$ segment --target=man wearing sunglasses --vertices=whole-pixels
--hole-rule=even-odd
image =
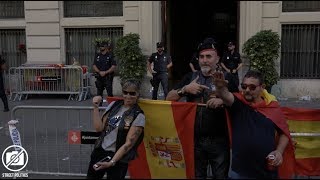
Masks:
[[[290,136],[288,126],[279,105],[274,96],[268,93],[265,89],[263,75],[257,71],[249,70],[244,77],[241,85],[242,93],[232,93],[228,91],[227,86],[228,82],[225,80],[222,72],[215,72],[213,75],[215,84],[217,89],[216,93],[220,96],[223,101],[229,108],[232,139],[232,164],[231,171],[229,175],[232,179],[239,179],[261,178],[265,179],[278,178],[292,178],[292,167],[294,158],[292,142]],[[272,155],[274,159],[268,159]]]
[[[167,97],[167,100],[176,101],[184,97],[186,98],[187,102],[195,102],[199,103],[197,110],[194,128],[194,148],[195,170],[195,174],[196,178],[207,179],[207,171],[208,165],[210,165],[214,179],[226,179],[228,175],[230,154],[228,133],[224,108],[222,107],[223,101],[215,95],[215,87],[212,82],[212,78],[211,74],[216,70],[219,59],[217,49],[217,44],[215,40],[211,38],[206,38],[198,47],[198,53],[200,70],[195,72],[191,72],[185,75],[181,82],[178,83],[174,89],[170,91]]]

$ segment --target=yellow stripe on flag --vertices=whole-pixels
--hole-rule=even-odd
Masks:
[[[297,136],[299,137],[293,137],[294,139],[297,143],[295,153],[296,158],[300,159],[301,158],[311,158],[320,157],[320,148],[319,150],[320,144],[320,138],[318,137],[301,137]],[[291,132],[300,133],[318,133],[320,128],[320,121],[306,121],[300,120],[302,121],[292,120],[288,120],[289,128]]]
[[[161,179],[172,178],[170,179],[179,178],[186,179],[185,162],[181,144],[179,140],[176,128],[170,101],[162,101],[140,100],[139,103],[140,107],[144,110],[146,119],[144,144],[146,148],[146,155],[149,166],[151,177],[152,179],[157,178],[163,178]],[[166,172],[165,174],[162,172]]]

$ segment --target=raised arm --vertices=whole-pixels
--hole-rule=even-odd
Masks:
[[[220,72],[215,72],[213,75],[214,79],[214,83],[216,87],[216,93],[223,101],[227,106],[231,106],[232,105],[234,101],[234,97],[232,93],[230,92],[229,91],[227,87],[228,83],[229,82],[224,79],[224,75],[223,72],[222,72],[218,71]]]

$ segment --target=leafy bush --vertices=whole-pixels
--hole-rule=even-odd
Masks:
[[[138,81],[141,83],[146,73],[146,61],[139,46],[139,41],[140,37],[139,34],[134,33],[130,33],[118,39],[115,48],[114,52],[116,57],[118,61],[117,60],[119,74],[121,81],[122,82],[129,79],[133,79]]]
[[[266,87],[267,90],[270,91],[272,86],[279,80],[279,76],[275,68],[275,61],[279,57],[280,39],[279,35],[277,33],[270,30],[262,30],[253,36],[244,43],[243,50],[250,62],[250,69],[258,70],[264,75]]]
[[[99,48],[100,47],[100,43],[105,42],[111,42],[110,38],[95,38],[93,41],[93,43],[95,47],[95,48]]]

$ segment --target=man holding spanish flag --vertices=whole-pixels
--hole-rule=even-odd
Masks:
[[[182,80],[177,84],[175,88],[168,93],[167,100],[174,101],[180,100],[181,98],[185,97],[187,102],[195,102],[201,105],[197,109],[194,127],[194,146],[195,178],[203,179],[207,179],[207,168],[209,164],[212,171],[212,179],[225,179],[228,177],[228,173],[230,160],[230,153],[228,131],[226,119],[225,110],[223,107],[223,101],[215,95],[215,86],[213,85],[211,73],[216,70],[219,57],[217,48],[218,44],[213,38],[206,38],[198,47],[199,61],[200,71],[193,72],[186,74]]]
[[[278,103],[273,95],[269,94],[266,90],[262,74],[260,72],[249,70],[246,74],[241,85],[242,93],[230,93],[227,88],[227,81],[225,80],[222,72],[215,72],[213,75],[215,84],[217,89],[216,93],[229,108],[228,110],[230,119],[228,118],[231,130],[232,164],[231,171],[229,175],[231,179],[248,178],[292,178],[294,174],[294,150],[287,123]]]

